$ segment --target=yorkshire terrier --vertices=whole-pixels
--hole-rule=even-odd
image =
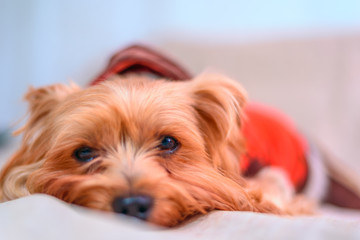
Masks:
[[[45,193],[74,204],[107,211],[113,211],[137,217],[159,225],[172,226],[195,214],[204,214],[212,210],[249,211],[283,214],[305,213],[309,210],[293,198],[291,186],[277,170],[265,172],[248,181],[240,173],[239,158],[245,151],[245,144],[241,131],[244,116],[243,110],[246,99],[244,89],[234,81],[218,75],[202,75],[190,81],[174,82],[134,76],[109,80],[83,90],[74,84],[68,86],[59,84],[37,89],[30,89],[25,97],[30,106],[30,115],[26,124],[18,133],[23,132],[23,140],[21,146],[4,168],[0,177],[0,200],[5,201],[36,193]]]
[[[263,132],[276,132],[287,140],[279,142],[269,134],[259,134],[251,128],[259,119],[258,111],[266,115],[267,109],[250,104],[246,105],[246,93],[240,84],[222,75],[205,74],[188,81],[172,81],[133,75],[112,78],[87,88],[82,89],[73,83],[69,85],[58,84],[37,89],[31,88],[25,97],[29,104],[29,116],[27,122],[16,134],[23,133],[21,146],[4,167],[0,175],[0,201],[6,201],[37,193],[44,193],[61,199],[66,202],[100,210],[121,213],[164,226],[174,226],[193,216],[207,213],[213,210],[246,211],[287,215],[309,214],[315,211],[311,200],[297,193],[302,192],[315,195],[326,190],[323,182],[319,189],[312,187],[314,180],[305,177],[314,164],[305,162],[306,157],[302,153],[303,140],[291,136],[293,127],[278,128],[281,117],[265,117],[259,128],[265,127]],[[267,164],[259,168],[254,158],[261,158],[265,154],[273,155],[283,163]],[[262,145],[263,140],[274,145],[270,150]],[[291,157],[302,164],[288,165]],[[250,156],[254,149],[260,149],[258,156]],[[315,172],[324,183],[325,174]],[[295,157],[290,156],[287,151],[295,152]]]

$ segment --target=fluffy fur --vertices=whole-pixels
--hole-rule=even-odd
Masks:
[[[212,210],[249,211],[282,214],[294,214],[303,213],[309,210],[293,197],[291,187],[279,174],[269,171],[252,180],[247,180],[240,175],[239,160],[245,148],[245,143],[241,135],[242,109],[246,100],[244,89],[234,81],[218,75],[202,75],[191,81],[174,82],[163,80],[154,80],[137,76],[130,76],[125,79],[116,78],[82,90],[74,84],[68,86],[60,84],[37,89],[30,89],[25,98],[29,102],[30,108],[28,122],[18,133],[23,133],[23,140],[19,149],[5,166],[0,175],[0,200],[5,201],[36,193],[45,193],[74,204],[112,212],[111,203],[116,196],[127,194],[142,194],[150,196],[154,199],[154,205],[147,220],[160,225],[173,226],[194,215],[207,213]],[[73,151],[82,146],[89,146],[97,150],[99,156],[86,164],[74,160]],[[179,149],[172,154],[164,155],[158,147],[163,135],[174,136],[180,143]]]

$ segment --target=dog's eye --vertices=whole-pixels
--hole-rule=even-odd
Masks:
[[[88,162],[98,157],[98,155],[97,151],[89,147],[81,147],[77,149],[76,149],[73,154],[73,157],[80,162]]]
[[[180,144],[179,143],[174,137],[168,136],[164,136],[161,140],[159,147],[160,150],[164,150],[166,154],[167,153],[172,153],[176,150],[177,150]]]

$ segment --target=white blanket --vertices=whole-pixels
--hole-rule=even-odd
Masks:
[[[150,225],[129,217],[96,211],[70,205],[47,195],[35,195],[0,204],[0,239],[59,239],[63,240],[74,239],[84,239],[88,240],[95,239],[129,239],[134,240],[139,239],[143,240],[162,239],[220,239],[338,239],[360,239],[360,215],[351,215],[336,210],[341,217],[328,216],[331,212],[327,211],[327,216],[299,217],[282,217],[271,215],[248,212],[213,212],[184,225],[173,229],[165,229]]]

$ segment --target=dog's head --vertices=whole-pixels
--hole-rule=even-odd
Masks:
[[[45,193],[59,198],[67,202],[102,210],[119,212],[163,225],[172,226],[194,214],[205,213],[213,209],[230,210],[255,210],[244,187],[245,183],[240,176],[238,162],[244,146],[240,131],[243,105],[245,101],[244,90],[236,83],[220,75],[203,75],[190,81],[176,82],[161,80],[153,80],[136,76],[130,76],[125,79],[113,79],[82,90],[76,86],[55,85],[38,89],[30,89],[26,97],[30,105],[30,115],[27,123],[21,130],[23,137],[22,145],[5,167],[0,177],[1,188],[0,194],[3,201],[35,193]]]

